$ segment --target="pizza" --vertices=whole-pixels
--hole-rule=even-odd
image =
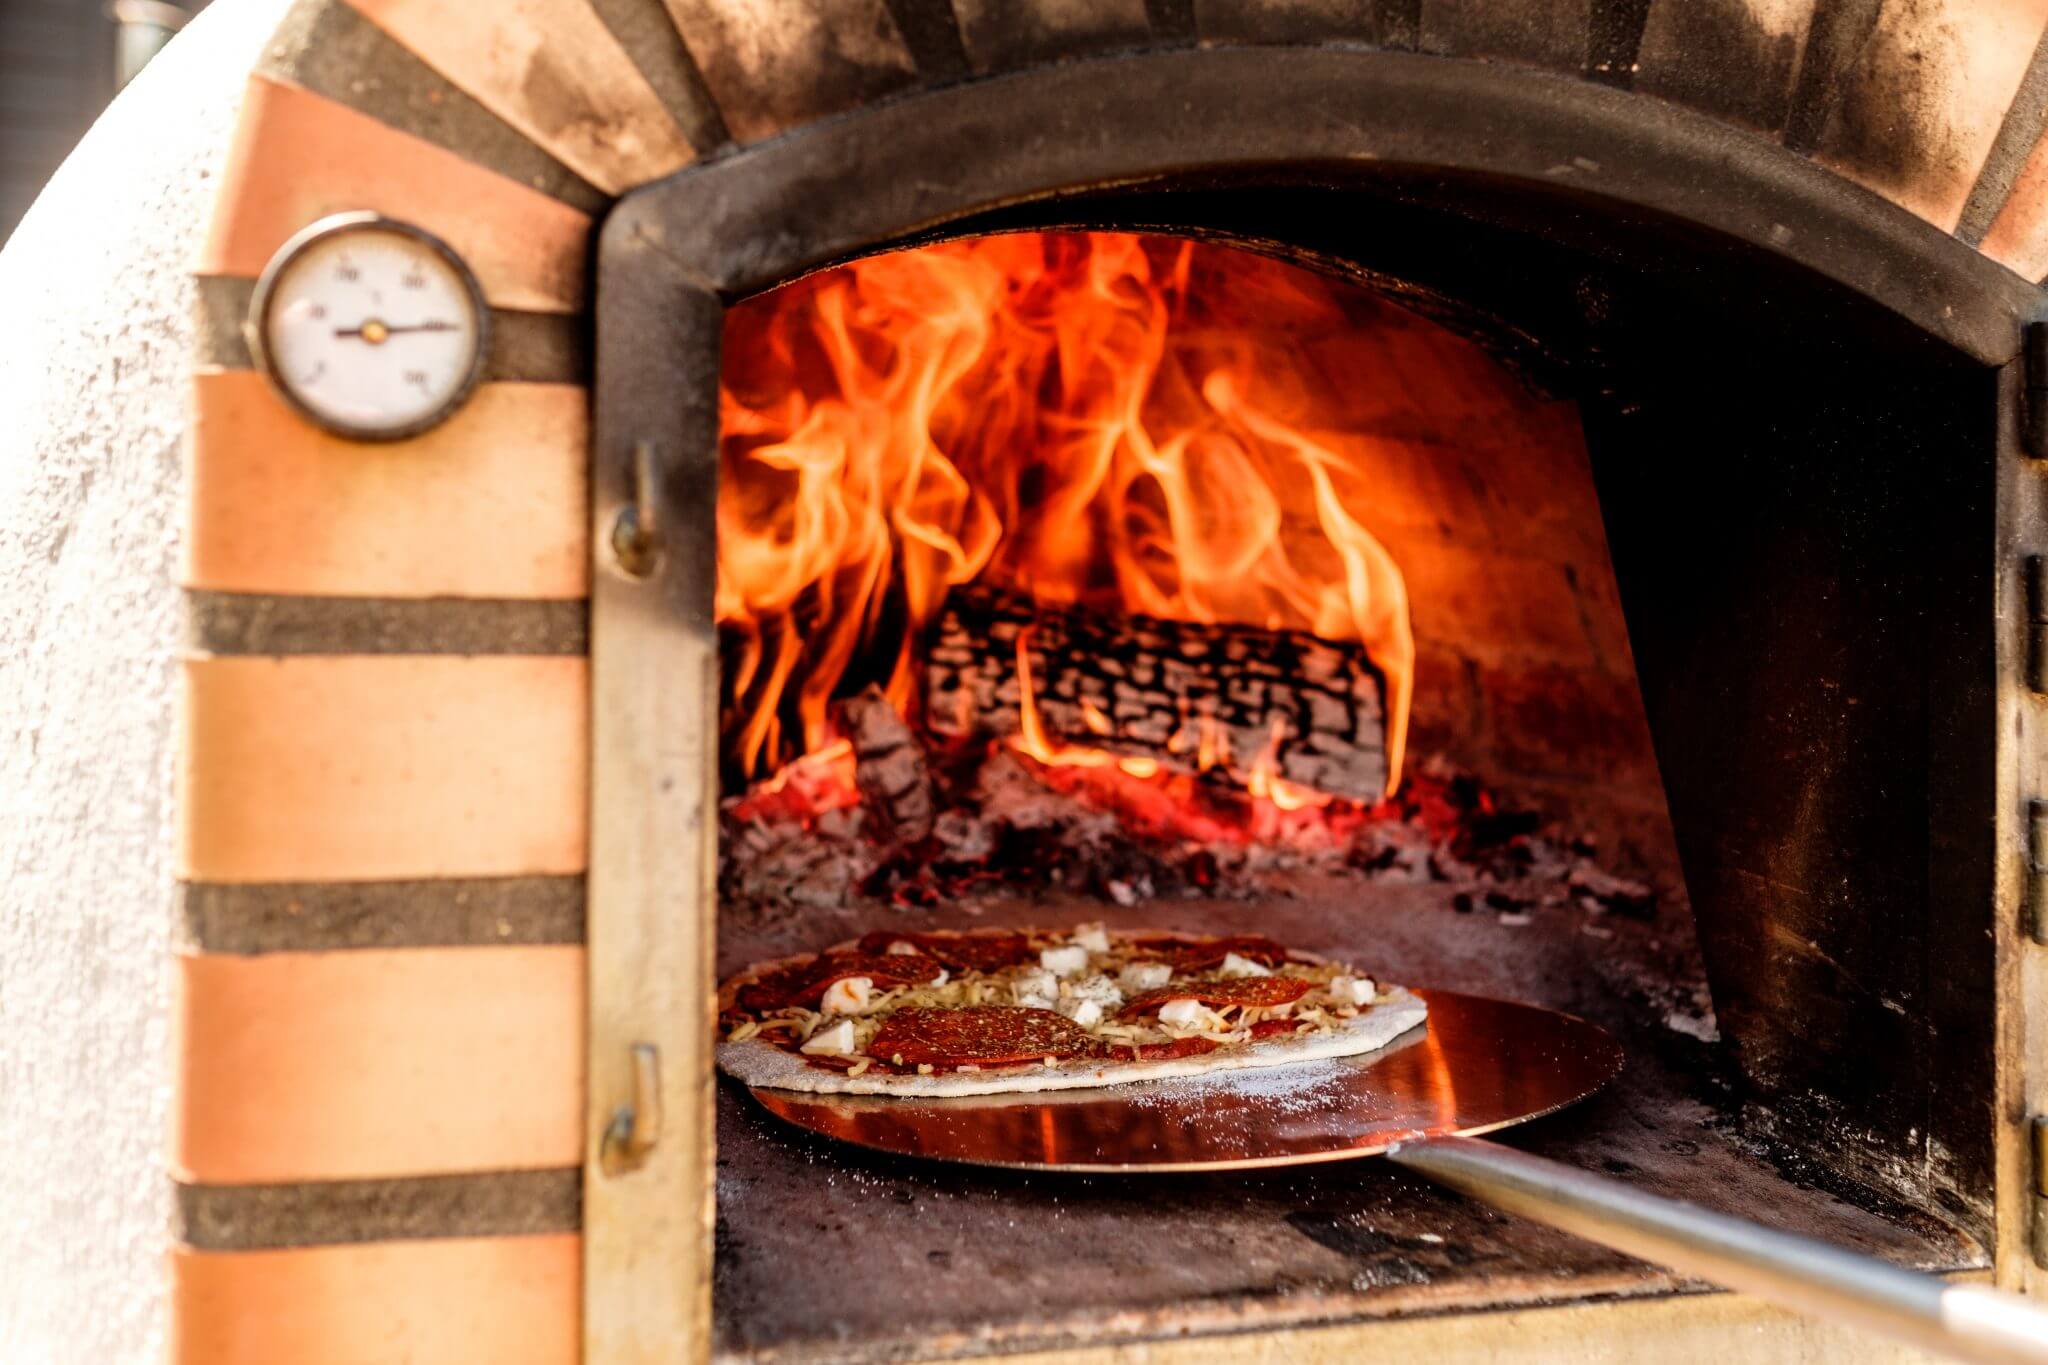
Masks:
[[[724,982],[719,991],[720,1067],[749,1086],[814,1092],[935,1097],[1098,1087],[1366,1053],[1386,1046],[1426,1021],[1426,1006],[1418,996],[1345,965],[1293,950],[1259,935],[1211,936],[1120,932],[1086,924],[1073,930],[878,931],[814,954],[757,965]]]

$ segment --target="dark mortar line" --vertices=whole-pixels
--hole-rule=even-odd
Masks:
[[[530,311],[494,307],[490,309],[490,333],[483,377],[486,382],[588,384],[592,376],[590,321],[586,314]],[[255,368],[244,326],[257,282],[245,276],[196,276],[195,313],[196,359],[199,366],[236,370]]]
[[[185,882],[178,887],[180,948],[203,953],[249,955],[266,953],[438,947],[576,945],[585,938],[585,881],[581,875],[531,876],[326,883],[307,882],[238,884]]]
[[[661,0],[591,0],[592,8],[683,131],[698,157],[709,155],[733,143],[733,137],[695,59]]]
[[[440,74],[418,56],[341,0],[311,0],[294,7],[278,30],[257,69],[261,73],[280,77],[394,128],[417,137],[596,217],[610,205],[612,198]]]
[[[177,1183],[173,1234],[184,1246],[203,1251],[257,1250],[418,1239],[531,1235],[579,1231],[581,1224],[581,1169],[572,1167],[438,1176],[251,1185]]]
[[[1817,147],[1831,115],[1841,96],[1843,82],[1876,30],[1882,0],[1821,0],[1814,13],[1788,107],[1782,142],[1788,149],[1810,155]]]
[[[1630,90],[1634,85],[1637,63],[1652,0],[1594,0],[1589,18],[1587,51],[1584,74],[1590,80],[1619,89]]]
[[[935,83],[964,78],[971,74],[971,68],[957,14],[950,0],[886,0],[886,8],[920,75]]]
[[[1980,244],[2010,196],[2024,164],[2048,127],[2048,31],[2044,31],[1967,199],[1956,228],[1956,236],[1973,246]]]
[[[233,656],[362,655],[571,656],[589,653],[588,603],[582,599],[544,600],[421,598],[313,597],[187,590],[187,645],[197,652]]]

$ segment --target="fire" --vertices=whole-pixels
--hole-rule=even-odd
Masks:
[[[740,767],[757,774],[834,744],[827,706],[836,695],[878,681],[904,716],[916,715],[916,640],[953,588],[984,575],[1043,601],[1201,622],[1245,623],[1361,642],[1387,682],[1389,791],[1399,776],[1415,659],[1405,586],[1396,564],[1368,530],[1374,490],[1329,438],[1331,381],[1251,318],[1342,318],[1340,287],[1302,270],[1232,249],[1119,234],[1025,233],[901,250],[837,268],[738,306],[728,322],[721,422],[717,615],[728,649],[728,735]],[[1192,716],[1202,766],[1247,762],[1246,785],[1289,810],[1319,799],[1277,778],[1271,757],[1217,752],[1218,728]],[[1027,699],[1019,748],[1044,760],[1097,763],[1117,761],[1046,733]]]

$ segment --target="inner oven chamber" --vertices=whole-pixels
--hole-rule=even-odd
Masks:
[[[1981,352],[1981,316],[1909,306],[1928,261],[1851,231],[1861,204],[1779,203],[1733,168],[1716,192],[1754,209],[1755,234],[1628,198],[1641,134],[1562,107],[1589,152],[1561,160],[1532,125],[1501,166],[1320,159],[1281,129],[1273,156],[1162,157],[1169,130],[1129,125],[1129,165],[1051,166],[1008,148],[938,190],[888,179],[917,149],[826,131],[757,175],[713,166],[627,200],[609,225],[601,264],[597,527],[624,567],[594,593],[596,795],[590,936],[601,982],[607,898],[665,857],[719,911],[699,925],[717,974],[880,928],[1084,922],[1257,933],[1368,963],[1391,979],[1518,998],[1584,1015],[1616,1033],[1632,1062],[1611,1092],[1514,1134],[1528,1148],[1671,1195],[1936,1271],[1983,1268],[1998,1237],[1999,707],[2008,520],[1998,476],[2016,385]],[[861,257],[880,298],[893,256],[943,240],[954,263],[1142,255],[1151,280],[1193,263],[1207,295],[1175,316],[1241,343],[1258,376],[1291,359],[1321,448],[1349,451],[1376,492],[1359,517],[1406,587],[1414,654],[1403,783],[1389,800],[1302,806],[1300,784],[1256,785],[1257,758],[1174,779],[1016,754],[1019,737],[934,721],[933,650],[951,649],[1010,705],[1021,670],[1055,711],[1056,672],[1144,632],[1087,573],[1016,613],[1033,568],[997,554],[947,611],[906,609],[900,552],[858,643],[807,708],[794,695],[817,660],[736,619],[711,532],[722,335],[729,516],[735,415],[774,411],[792,316],[818,345],[821,296]],[[1135,1182],[916,1166],[784,1131],[728,1084],[717,1086],[713,1345],[720,1353],[831,1359],[956,1355],[1688,1289],[1666,1272],[1460,1199],[1382,1163]],[[608,739],[665,715],[689,792],[608,786]],[[909,733],[947,838],[890,827],[901,773],[871,770]],[[953,130],[896,130],[948,167],[991,130],[969,118]],[[1386,636],[1365,643],[1391,714],[1404,662]],[[1795,213],[1834,215],[1837,237],[1794,260]],[[812,586],[786,622],[810,640],[829,632]],[[795,660],[781,704],[759,700],[777,659]],[[1071,697],[1054,748],[1121,742],[1075,732]],[[1955,279],[1953,294],[1994,315],[1982,281]],[[1055,491],[1041,469],[1018,505]],[[914,297],[894,325],[932,314]]]

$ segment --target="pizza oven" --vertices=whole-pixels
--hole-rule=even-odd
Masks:
[[[1993,897],[1992,812],[1952,785],[1984,765],[1997,695],[1993,606],[1997,451],[2013,384],[1842,285],[1667,214],[1600,203],[1570,162],[1531,182],[1494,168],[1344,165],[1276,128],[1271,160],[1184,149],[1153,91],[1083,94],[1080,69],[1040,105],[1018,90],[931,124],[910,105],[878,142],[848,126],[792,143],[786,192],[774,166],[706,167],[626,202],[609,226],[600,279],[598,459],[616,455],[623,578],[649,566],[660,526],[671,592],[687,585],[722,669],[718,710],[699,719],[719,761],[716,958],[719,975],[882,928],[1083,924],[1268,934],[1417,984],[1476,990],[1577,1012],[1617,1031],[1632,1061],[1613,1093],[1517,1135],[1534,1149],[1667,1193],[1946,1273],[1983,1270],[1995,1220]],[[783,1355],[1027,1349],[1673,1292],[1672,1274],[1440,1191],[1397,1169],[1115,1180],[961,1172],[821,1145],[775,1123],[729,1082],[719,1087],[714,1323],[725,1350]],[[1085,173],[965,151],[1040,120],[1110,125],[1130,134]],[[983,211],[873,204],[898,162],[966,166]],[[1163,70],[1221,101],[1281,57],[1240,51]],[[701,315],[647,285],[659,258],[723,285]],[[720,389],[680,404],[647,367],[708,377],[718,357]],[[841,1268],[792,1296],[791,1265]],[[729,242],[746,242],[743,280],[719,274]],[[1625,149],[1583,157],[1616,177]],[[716,534],[707,459],[717,420]],[[602,585],[594,657],[607,658]]]
[[[106,1359],[167,1339],[178,1362],[387,1359],[876,1361],[1006,1355],[1389,1353],[1850,1359],[1871,1344],[1453,1193],[1390,1161],[1133,1178],[918,1163],[799,1133],[713,1071],[714,983],[743,967],[878,931],[1088,924],[1272,937],[1408,984],[1545,1005],[1605,1027],[1628,1056],[1615,1085],[1502,1140],[1635,1187],[1961,1281],[2036,1286],[2039,942],[2048,824],[2036,753],[2048,620],[2039,460],[2048,456],[2040,20],[1989,7],[1258,3],[532,1],[510,10],[379,0],[212,7],[109,115],[138,132],[213,91],[148,193],[113,132],[87,147],[8,250],[15,281],[84,269],[53,213],[101,221],[153,320],[80,322],[51,302],[25,311],[40,459],[79,469],[21,496],[36,565],[60,564],[106,448],[136,506],[81,594],[37,584],[20,688],[49,711],[18,784],[52,902],[164,926],[158,940],[80,931],[77,962],[173,961],[168,1001],[129,971],[118,1046],[23,1042],[22,1110],[90,1118],[160,1044],[168,1077],[136,1123],[171,1130],[171,1189],[134,1229],[129,1313],[92,1319]],[[275,319],[337,298],[293,281],[375,231],[458,321],[355,320],[308,335],[343,358],[418,332],[446,351],[394,417],[334,416]],[[82,861],[58,816],[104,794],[85,752],[163,769],[126,856]],[[134,1170],[75,1171],[42,1134],[21,1143],[54,1240],[86,1205],[132,1221]],[[162,391],[129,425],[177,434],[177,480],[124,441],[61,434]],[[107,647],[181,618],[176,666],[110,689]],[[0,941],[29,998],[53,991],[34,935]],[[23,1272],[56,1306],[76,1257]],[[15,1335],[57,1341],[55,1311],[30,1305]],[[141,241],[178,223],[174,271]]]

